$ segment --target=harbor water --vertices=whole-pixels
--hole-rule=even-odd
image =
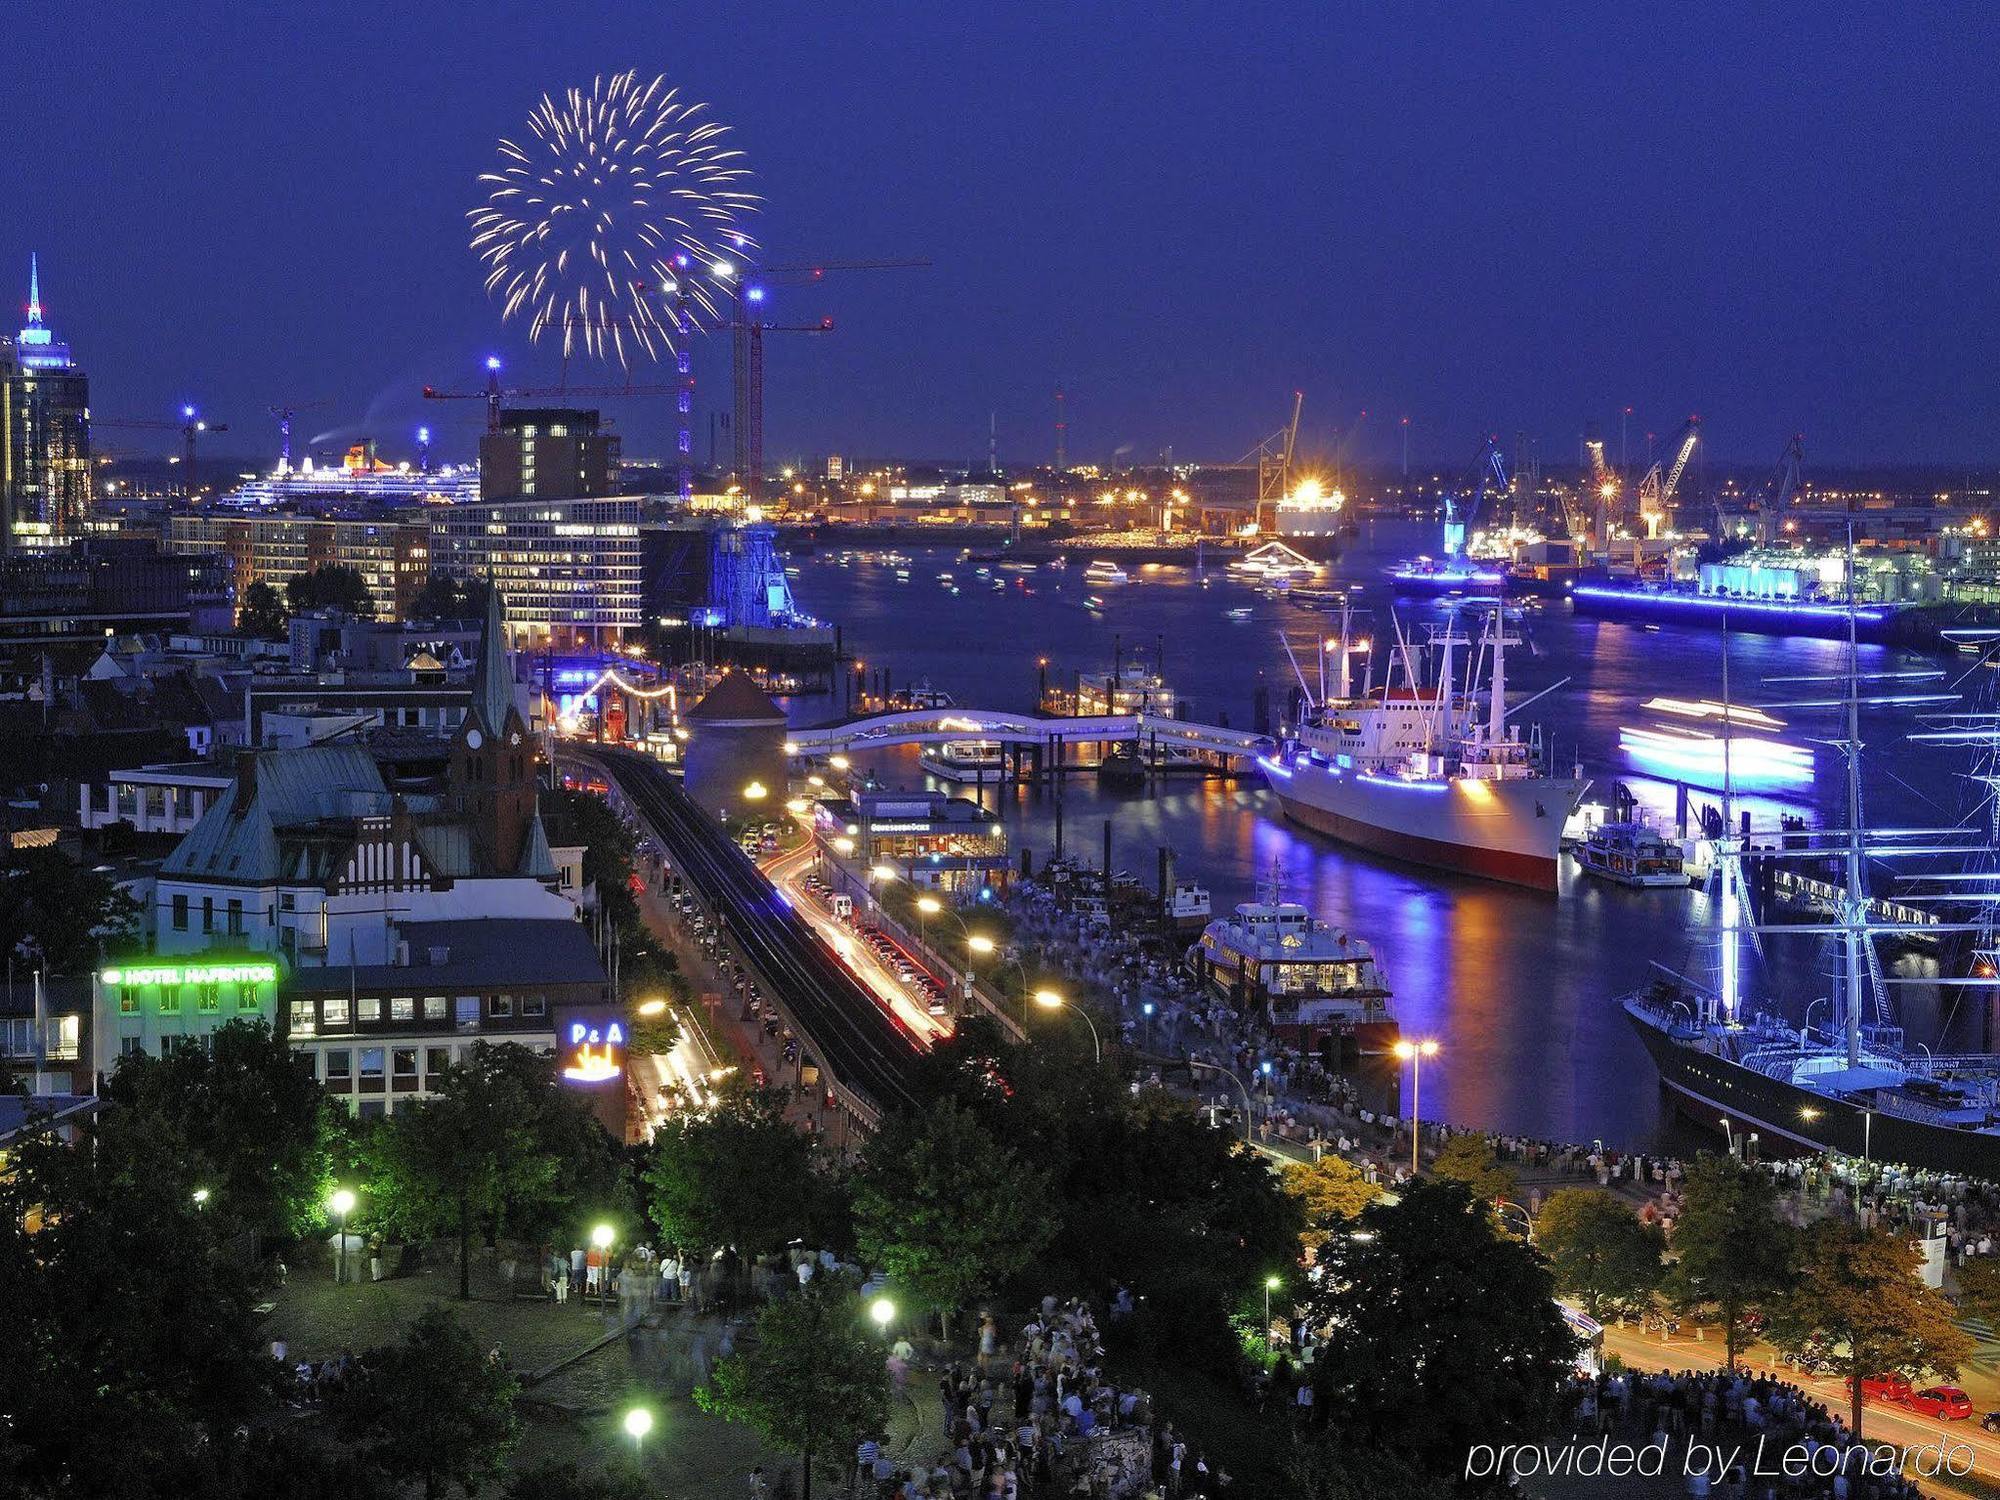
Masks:
[[[1654,962],[1702,977],[1714,968],[1705,897],[1699,890],[1629,890],[1582,875],[1567,857],[1556,896],[1411,868],[1348,850],[1285,822],[1260,779],[1164,778],[1145,791],[1113,791],[1075,774],[1060,792],[1067,849],[1094,863],[1110,819],[1115,863],[1151,884],[1159,845],[1174,849],[1178,874],[1208,886],[1218,914],[1266,889],[1276,870],[1283,896],[1370,941],[1382,959],[1405,1035],[1437,1037],[1442,1049],[1423,1076],[1425,1117],[1511,1133],[1632,1148],[1685,1148],[1689,1127],[1670,1120],[1651,1065],[1613,1000],[1647,981]],[[1036,701],[1040,657],[1054,685],[1122,661],[1158,668],[1196,720],[1249,728],[1260,684],[1280,717],[1301,672],[1317,687],[1316,656],[1334,623],[1220,567],[1131,566],[1126,585],[1086,579],[1087,547],[1072,552],[1069,568],[1010,568],[945,549],[847,555],[832,548],[798,560],[794,587],[802,606],[841,622],[848,651],[900,687],[926,682],[966,708],[1026,710]],[[1721,636],[1705,628],[1629,624],[1574,616],[1563,601],[1521,600],[1524,645],[1508,653],[1509,702],[1554,689],[1516,716],[1541,728],[1555,766],[1580,765],[1599,801],[1620,781],[1671,827],[1676,789],[1621,748],[1620,727],[1649,723],[1641,704],[1659,694],[1692,700],[1721,698]],[[1836,642],[1734,634],[1729,649],[1732,701],[1799,705],[1775,708],[1786,742],[1814,748],[1810,781],[1752,786],[1744,801],[1762,828],[1786,814],[1838,826],[1843,776],[1839,752],[1820,742],[1840,736],[1839,684],[1772,681],[1844,673],[1846,646]],[[1869,821],[1874,824],[1956,821],[1983,788],[1943,755],[1895,749],[1908,711],[1879,709],[1864,716]],[[1388,638],[1392,603],[1408,632],[1442,620],[1450,601],[1393,600],[1382,571],[1392,561],[1427,549],[1435,534],[1406,523],[1366,523],[1320,586],[1358,586],[1356,633]],[[1774,939],[1756,969],[1759,998],[1796,1017],[1830,989],[1830,959],[1804,938]],[[977,793],[1007,821],[1013,847],[1046,859],[1054,842],[1056,795],[1048,786],[987,786]],[[861,758],[887,786],[925,784],[914,748]],[[1939,662],[1863,645],[1862,671],[1934,668]],[[1913,1040],[1937,1029],[1934,994],[1908,987]],[[839,717],[845,705],[810,696],[786,705],[800,725]],[[1948,665],[1944,688],[1984,689],[1996,674]],[[1699,788],[1689,795],[1695,810],[1721,799]]]

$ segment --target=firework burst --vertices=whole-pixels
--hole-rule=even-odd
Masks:
[[[529,117],[523,142],[500,140],[498,169],[479,176],[488,197],[469,213],[472,248],[487,266],[486,289],[503,301],[503,318],[527,317],[532,341],[560,332],[565,356],[577,349],[627,365],[637,353],[654,360],[675,352],[680,334],[720,322],[732,282],[755,243],[739,226],[760,200],[743,187],[750,175],[738,152],[723,145],[729,129],[705,118],[705,104],[683,102],[661,77],[644,84],[629,70],[567,92],[560,102],[546,94]]]

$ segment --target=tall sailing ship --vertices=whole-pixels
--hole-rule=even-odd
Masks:
[[[1316,702],[1305,682],[1308,704],[1304,722],[1259,763],[1287,818],[1336,840],[1416,864],[1552,891],[1557,889],[1559,846],[1566,821],[1587,786],[1582,776],[1551,773],[1538,732],[1525,737],[1506,702],[1506,650],[1521,641],[1509,635],[1504,609],[1489,606],[1476,641],[1461,630],[1457,610],[1420,645],[1405,637],[1398,621],[1393,663],[1379,690],[1373,686],[1372,650],[1362,653],[1350,639],[1349,616],[1343,611],[1341,637],[1329,645],[1336,681]],[[1363,653],[1368,677],[1358,694],[1352,686],[1352,656]],[[1458,661],[1468,662],[1463,685],[1458,680]],[[1438,663],[1434,678],[1425,670],[1428,659]]]
[[[1769,1140],[1934,1170],[2000,1179],[2000,1057],[1987,1050],[1949,1054],[1907,1040],[1895,996],[1899,986],[1917,982],[1986,998],[2000,982],[1994,934],[2000,907],[1995,791],[2000,788],[2000,713],[1956,709],[1956,693],[1925,691],[1945,674],[1931,670],[1862,674],[1850,625],[1843,697],[1790,706],[1840,706],[1844,723],[1837,747],[1845,758],[1843,827],[1763,836],[1735,820],[1725,777],[1724,826],[1711,886],[1715,949],[1713,976],[1704,982],[1659,968],[1656,981],[1619,1001],[1668,1089],[1688,1113],[1727,1130],[1755,1130]],[[1968,748],[1983,759],[1970,780],[1982,789],[1978,812],[1959,825],[1907,828],[1871,827],[1864,815],[1860,710],[1871,705],[1916,706],[1925,727],[1907,736],[1912,742]],[[1810,1024],[1819,999],[1808,1005],[1804,1025],[1760,1007],[1745,992],[1746,962],[1767,932],[1829,939],[1838,959],[1824,1027]],[[1804,924],[1762,925],[1748,898],[1749,870],[1766,861],[1838,865],[1817,917]],[[1879,943],[1940,942],[1962,975],[1911,978],[1888,971]],[[1989,654],[2000,651],[2000,631],[1960,631]],[[1886,869],[1893,891],[1877,895],[1868,882],[1870,868]],[[1792,678],[1776,681],[1824,685],[1842,678]]]

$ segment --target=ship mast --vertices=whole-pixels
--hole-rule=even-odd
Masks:
[[[1738,948],[1739,902],[1742,849],[1735,842],[1732,757],[1733,705],[1731,694],[1728,620],[1726,610],[1722,618],[1723,775],[1721,837],[1717,840],[1719,921],[1721,944],[1719,955],[1719,1019],[1724,1025],[1736,1024],[1740,1002],[1740,957]]]
[[[1845,886],[1841,910],[1845,966],[1843,1027],[1847,1067],[1859,1066],[1861,1051],[1861,1003],[1862,943],[1869,941],[1865,928],[1867,895],[1863,885],[1863,848],[1860,755],[1857,621],[1855,613],[1853,523],[1847,525],[1846,555],[1847,631],[1847,681],[1845,738],[1847,834],[1845,856]]]

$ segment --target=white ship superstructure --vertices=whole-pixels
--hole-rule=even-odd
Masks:
[[[1587,785],[1580,775],[1549,775],[1539,739],[1510,722],[1505,695],[1505,652],[1519,640],[1509,636],[1503,609],[1489,607],[1476,642],[1459,629],[1456,614],[1420,648],[1397,628],[1393,667],[1379,690],[1370,681],[1354,693],[1348,627],[1330,648],[1335,659],[1336,685],[1272,755],[1260,761],[1287,817],[1337,840],[1405,861],[1552,891],[1557,887],[1558,847],[1566,820]],[[1436,677],[1427,677],[1422,661],[1436,652]],[[1470,659],[1461,686],[1457,662]]]

